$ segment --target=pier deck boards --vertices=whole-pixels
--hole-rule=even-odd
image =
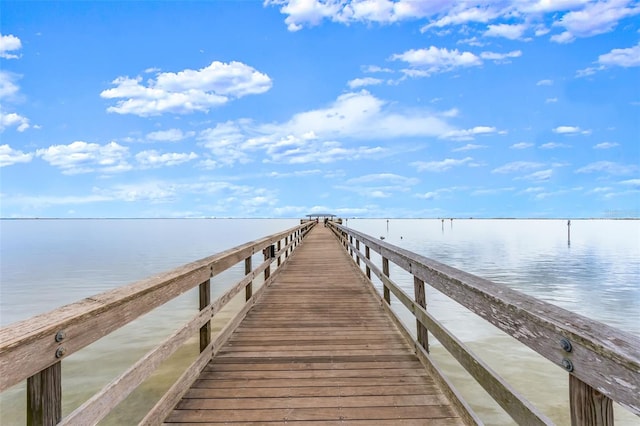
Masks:
[[[328,424],[458,425],[463,423],[424,368],[364,281],[329,229],[320,225],[315,227],[225,345],[207,366],[182,399],[165,420],[165,424],[272,423],[299,424],[303,423]]]

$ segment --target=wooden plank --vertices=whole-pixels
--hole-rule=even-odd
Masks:
[[[308,421],[345,420],[384,420],[393,421],[397,419],[425,419],[452,418],[457,417],[447,405],[424,405],[422,406],[383,407],[325,407],[303,408],[267,409],[245,410],[175,410],[166,418],[165,423],[178,422],[196,422],[219,423],[239,422]]]
[[[198,399],[194,398],[184,399],[177,405],[176,410],[219,410],[224,409],[247,410],[274,408],[303,408],[326,407],[389,407],[443,405],[448,402],[440,395],[376,395],[374,396],[349,396],[327,397],[318,396],[308,397],[272,397],[268,398],[254,397],[250,398]]]
[[[322,425],[358,426],[389,426],[389,420],[377,420],[373,419],[361,420],[323,420]],[[424,426],[426,422],[422,419],[393,419],[393,426]],[[431,426],[450,426],[459,425],[458,419],[452,418],[440,418],[436,419],[430,419],[428,423]],[[175,423],[163,423],[163,425],[182,426],[202,426],[202,422],[179,422]],[[309,426],[309,421],[291,421],[289,420],[285,422],[287,426]],[[235,422],[234,425],[240,426],[249,425],[255,425],[255,422]],[[282,424],[282,421],[274,422],[260,422],[260,424]],[[217,424],[213,422],[207,422],[211,424]]]
[[[426,376],[426,372],[417,370],[415,365],[406,369],[396,368],[362,369],[311,370],[269,370],[247,371],[205,371],[200,375],[200,379],[218,380],[235,379],[274,379],[272,378],[285,379],[329,378],[344,377],[377,378],[385,378],[390,376],[397,377],[407,377]]]
[[[183,398],[218,398],[222,399],[231,398],[246,398],[304,397],[332,397],[365,396],[404,395],[443,395],[438,386],[421,384],[414,385],[408,384],[401,384],[397,385],[371,386],[360,386],[320,387],[316,386],[282,387],[277,388],[271,387],[237,388],[190,388]]]

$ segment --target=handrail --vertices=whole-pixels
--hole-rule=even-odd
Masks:
[[[391,291],[415,315],[418,323],[427,328],[459,361],[516,421],[523,422],[522,414],[529,422],[544,423],[549,420],[533,412],[526,414],[531,407],[529,403],[510,390],[497,375],[481,364],[479,360],[431,316],[419,301],[407,296],[389,277],[388,261],[392,262],[415,277],[416,286],[426,283],[462,305],[543,356],[569,373],[572,423],[577,424],[584,418],[580,410],[595,400],[601,400],[597,415],[613,419],[611,400],[618,402],[636,415],[640,415],[640,402],[637,396],[640,392],[640,338],[634,335],[579,315],[540,300],[393,245],[347,227],[329,224],[359,265],[361,260],[366,264],[367,276],[373,271],[382,281],[384,292],[383,299],[389,304]],[[370,249],[382,256],[383,271],[376,267],[370,259]],[[504,400],[505,392],[513,395],[505,405]],[[365,254],[359,247],[364,244]]]
[[[237,293],[246,288],[247,303],[241,313],[256,301],[250,286],[259,273],[265,273],[264,287],[268,284],[271,264],[277,261],[279,267],[284,256],[286,260],[315,223],[305,223],[176,268],[158,275],[90,297],[0,329],[0,392],[28,378],[28,423],[54,424],[62,420],[69,424],[81,418],[83,424],[97,422],[130,393],[185,341],[200,329],[201,352],[210,358],[216,342],[211,342],[210,319]],[[200,286],[200,311],[182,327],[65,419],[61,419],[60,363],[68,356],[198,285]],[[212,304],[208,299],[211,278],[242,261],[245,261],[245,277]],[[251,255],[262,251],[266,260],[251,271]],[[109,398],[108,408],[102,403]]]

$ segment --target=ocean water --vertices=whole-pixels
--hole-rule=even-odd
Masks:
[[[512,220],[348,219],[346,225],[399,246],[510,287],[564,308],[634,334],[640,335],[640,220],[572,220],[570,244],[566,220]],[[241,244],[298,225],[298,219],[167,219],[168,220],[0,220],[0,325],[4,326]],[[427,286],[428,309],[505,378],[558,424],[568,424],[568,378],[566,373]],[[63,414],[69,413],[196,312],[198,295],[192,291],[106,338],[71,356],[63,362]],[[166,365],[105,420],[102,424],[134,424],[179,373],[197,354],[197,345],[195,340],[168,361]],[[441,346],[432,340],[432,353],[487,424],[514,424],[455,363]],[[24,386],[18,384],[0,397],[0,424],[24,424]],[[215,278],[212,291],[214,297],[242,276],[243,264]],[[414,283],[409,275],[391,266],[391,276],[411,294]],[[640,424],[640,419],[616,407],[616,424]],[[394,302],[393,307],[409,326],[416,323],[403,307]],[[241,304],[238,299],[221,316],[217,327]]]

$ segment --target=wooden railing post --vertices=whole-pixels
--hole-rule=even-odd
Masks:
[[[414,276],[414,283],[415,301],[422,307],[426,309],[426,295],[424,281]],[[425,350],[429,353],[428,334],[427,329],[419,322],[421,321],[416,320],[417,330],[417,337],[418,341]]]
[[[351,236],[349,236],[349,252],[351,257],[353,257],[353,249],[351,247],[353,244],[353,237]]]
[[[577,378],[573,374],[569,374],[570,405],[572,426],[614,426],[614,416],[612,400],[603,394]]]
[[[290,247],[288,247],[285,252],[285,259],[288,258],[290,249]],[[288,245],[290,236],[286,236],[285,239],[285,246],[287,247]]]
[[[278,253],[280,252],[281,248],[281,241],[280,239],[277,243],[277,251]],[[281,258],[280,254],[278,254],[277,262],[277,263],[278,268],[281,264]]]
[[[59,361],[27,379],[27,425],[31,426],[40,425],[48,426],[58,424],[62,417],[62,396],[61,373],[61,362]]]
[[[382,257],[383,274],[388,277],[390,276],[389,269],[389,261],[386,257]],[[389,303],[390,305],[390,291],[388,287],[383,282],[383,291],[384,299],[388,305]]]
[[[366,259],[370,260],[370,248],[369,246],[365,246],[365,255]],[[371,272],[370,268],[367,263],[366,270],[366,275],[369,280],[371,280]]]
[[[356,240],[356,250],[358,253],[359,255],[360,251],[360,241],[358,240]],[[360,265],[360,256],[356,256],[356,262],[359,267]]]
[[[251,273],[252,269],[252,257],[250,256],[245,259],[245,276]],[[248,301],[252,296],[252,285],[253,281],[250,281],[245,288],[245,300]]]
[[[199,285],[199,307],[200,311],[208,307],[210,303],[210,280],[207,280]],[[200,329],[200,352],[204,351],[211,341],[211,320],[208,320]]]
[[[272,247],[274,246],[267,246],[263,252],[265,261],[271,259],[271,255]],[[271,264],[270,262],[269,264],[264,271],[264,281],[266,284],[266,282],[270,276]]]

